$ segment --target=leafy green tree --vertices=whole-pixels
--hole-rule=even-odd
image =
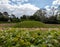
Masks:
[[[53,24],[57,24],[57,21],[56,16],[50,16],[48,19],[48,23]]]
[[[15,18],[17,17],[13,14],[11,14],[12,19],[13,18]]]
[[[46,13],[45,11],[47,10],[43,10],[41,9],[37,11],[33,16],[34,16],[36,20],[43,22],[45,22],[46,16],[45,17]]]
[[[28,16],[24,15],[21,17],[20,16],[21,21],[28,20],[30,18]]]

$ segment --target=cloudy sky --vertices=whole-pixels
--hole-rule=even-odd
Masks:
[[[50,10],[50,8],[54,6],[56,9],[59,4],[60,6],[60,0],[0,0],[0,12],[4,12],[5,11],[9,13],[10,14],[14,14],[18,17],[25,14],[26,15],[31,15],[35,13],[35,12],[41,8],[47,8],[45,9]]]

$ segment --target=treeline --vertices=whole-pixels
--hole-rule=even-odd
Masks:
[[[10,15],[6,12],[2,12],[4,13],[0,12],[0,22],[19,22],[21,20],[13,14]]]
[[[0,12],[0,22],[18,22],[26,20],[30,20],[39,21],[44,23],[53,24],[60,24],[60,10],[55,13],[56,8],[55,10],[54,6],[51,11],[52,11],[50,15],[48,15],[45,9],[41,9],[37,11],[32,15],[31,16],[25,15],[24,15],[19,18],[17,17],[13,14],[10,15],[6,12],[2,12],[4,13]],[[59,6],[59,8],[60,8],[60,7]]]
[[[28,20],[40,21],[41,22],[51,24],[60,24],[60,20],[57,19],[57,15],[55,16],[45,17],[47,16],[36,16],[38,15],[28,16],[24,15],[21,17],[21,21]]]
[[[39,21],[44,23],[53,24],[60,24],[60,16],[59,18],[60,14],[53,15],[48,17],[46,16],[46,12],[43,12],[42,14],[42,10],[38,10],[37,12],[30,16],[24,15],[19,18],[17,17],[13,14],[10,15],[6,12],[1,13],[0,11],[0,22],[20,22],[26,20],[30,20]]]
[[[46,10],[45,11],[41,10],[39,10],[31,16],[23,15],[20,19],[22,20],[20,21],[29,20],[40,21],[41,22],[51,24],[60,24],[60,14],[56,13],[55,15],[53,11],[53,14],[49,15],[51,16],[47,15]]]

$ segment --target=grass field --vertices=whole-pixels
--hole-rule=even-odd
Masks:
[[[18,28],[60,28],[60,24],[45,24],[41,22],[35,21],[24,21],[19,23],[18,23],[13,27]]]
[[[14,23],[0,23],[0,28],[9,28],[7,27],[13,28],[11,27],[18,28],[60,28],[60,24],[45,24],[40,22],[34,21],[22,21],[24,22]]]
[[[24,28],[10,28],[8,29],[9,28],[0,30],[0,47],[60,47],[60,29],[58,30],[53,30],[55,29],[51,30],[52,29],[48,30],[50,29],[44,31],[40,29],[36,28],[38,29],[31,28],[33,29],[29,28],[28,29]]]
[[[36,28],[45,27],[45,24],[41,22],[35,21],[23,21],[21,22],[16,24],[15,27],[20,28]]]
[[[0,23],[0,47],[60,47],[60,25],[58,24],[45,24],[40,22],[34,21],[22,21],[24,22],[14,23]]]
[[[15,26],[16,23],[0,23],[0,28],[6,28],[10,27],[10,28],[14,26]]]

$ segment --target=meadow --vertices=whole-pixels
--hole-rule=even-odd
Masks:
[[[30,21],[26,20],[28,21],[24,21],[17,23],[16,23],[14,27],[17,28],[60,28],[60,24],[47,24],[37,21]]]
[[[45,24],[41,22],[35,21],[21,21],[23,22],[15,23],[0,23],[0,47],[60,47],[60,25],[56,24]]]
[[[60,28],[60,24],[45,24],[41,22],[37,21],[21,21],[23,22],[11,23],[0,23],[0,28]]]
[[[60,0],[49,0],[51,1],[47,0],[0,0],[0,47],[60,47]]]
[[[44,31],[40,29],[29,29],[31,28],[26,29],[20,28],[8,28],[10,29],[7,28],[5,29],[1,29],[0,32],[0,47],[60,47],[60,29],[58,30],[49,30],[49,29]]]

